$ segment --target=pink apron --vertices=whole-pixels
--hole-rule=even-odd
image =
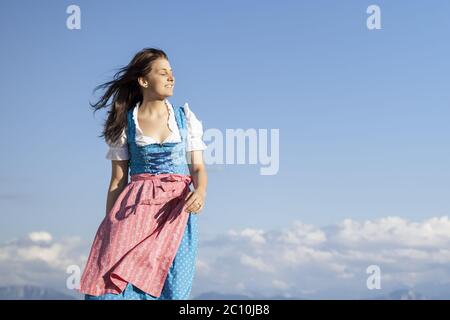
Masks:
[[[81,278],[79,291],[92,295],[101,295],[107,293],[121,293],[129,282],[144,291],[158,298],[162,291],[166,277],[181,241],[190,213],[185,211],[186,203],[185,198],[190,190],[189,186],[193,179],[188,175],[166,173],[158,174],[142,173],[131,176],[131,181],[120,194],[112,208],[98,228],[85,269]]]

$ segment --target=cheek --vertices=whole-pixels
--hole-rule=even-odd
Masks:
[[[154,78],[150,80],[149,83],[152,88],[160,88],[164,86],[164,82],[157,78]]]
[[[163,77],[161,77],[155,80],[155,85],[159,87],[164,87],[167,83],[166,79]]]

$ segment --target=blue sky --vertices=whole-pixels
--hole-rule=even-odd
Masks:
[[[88,105],[100,96],[92,94],[95,86],[111,79],[115,69],[127,64],[135,53],[145,47],[160,47],[168,53],[177,81],[172,103],[182,105],[185,101],[202,122],[204,129],[280,129],[280,168],[278,174],[270,176],[259,175],[259,165],[209,166],[208,194],[200,222],[202,237],[213,236],[233,228],[279,229],[299,220],[320,227],[334,224],[348,218],[360,221],[391,216],[417,221],[449,214],[450,204],[449,98],[450,46],[447,41],[450,28],[450,4],[443,1],[284,1],[273,2],[239,1],[216,2],[206,1],[98,1],[1,1],[0,28],[3,49],[0,54],[1,73],[0,146],[3,151],[0,161],[0,241],[7,241],[35,231],[45,230],[57,237],[74,236],[91,239],[103,217],[110,174],[110,161],[104,158],[108,147],[99,136],[105,112],[93,114]],[[366,8],[373,3],[381,7],[382,30],[368,30]],[[81,30],[66,29],[67,8],[71,3],[81,7]]]

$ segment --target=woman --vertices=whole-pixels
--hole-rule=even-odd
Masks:
[[[118,71],[113,80],[100,86],[107,89],[100,100],[92,106],[96,111],[106,106],[109,99],[113,99],[103,133],[110,148],[106,157],[112,160],[112,175],[107,200],[106,216],[98,228],[80,284],[80,291],[85,294],[85,300],[126,299],[158,300],[165,299],[189,299],[194,275],[198,241],[197,214],[203,209],[206,195],[207,176],[201,152],[207,147],[202,140],[203,126],[186,104],[182,107],[174,106],[166,99],[173,95],[175,79],[167,55],[160,49],[146,48],[136,54],[130,63]],[[195,190],[189,189],[192,182]],[[128,183],[128,169],[131,179]]]

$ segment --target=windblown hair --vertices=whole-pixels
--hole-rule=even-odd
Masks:
[[[154,48],[144,48],[135,55],[128,65],[120,68],[115,74],[112,80],[100,85],[95,88],[94,92],[100,89],[105,89],[104,93],[98,101],[94,104],[89,105],[94,109],[94,113],[103,108],[109,108],[107,119],[104,123],[103,132],[99,137],[105,137],[105,142],[115,142],[120,136],[127,123],[127,112],[135,106],[138,102],[142,103],[143,95],[138,82],[138,77],[142,77],[149,73],[152,69],[152,65],[155,60],[159,58],[164,58],[169,60],[167,54],[162,50]],[[112,98],[111,105],[107,102]]]

